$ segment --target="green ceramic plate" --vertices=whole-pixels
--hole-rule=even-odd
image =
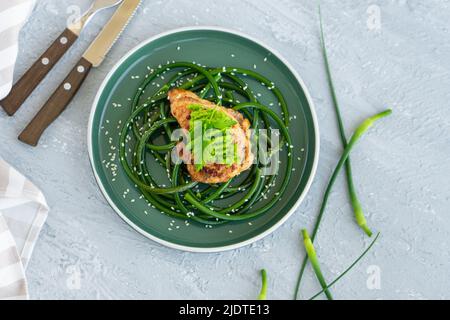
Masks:
[[[303,82],[293,69],[280,55],[259,42],[244,35],[232,31],[215,28],[196,28],[180,29],[159,35],[144,42],[127,54],[112,70],[103,82],[92,108],[88,130],[88,142],[90,158],[96,179],[105,197],[117,213],[130,225],[139,232],[147,237],[170,247],[194,252],[214,252],[237,248],[251,243],[271,233],[285,221],[298,207],[311,185],[317,166],[319,150],[319,138],[317,122],[312,101]],[[212,67],[231,66],[253,69],[271,79],[281,90],[287,102],[292,119],[289,129],[293,140],[293,155],[295,171],[291,172],[290,184],[282,198],[271,210],[253,220],[205,228],[205,226],[171,218],[148,206],[145,200],[140,199],[140,194],[121,169],[116,155],[120,124],[130,115],[130,100],[149,69],[173,60],[195,62]],[[269,105],[273,98],[268,92],[259,98],[264,104]],[[154,172],[161,171],[161,167],[155,163]],[[252,89],[257,90],[260,84],[254,83]],[[281,163],[280,178],[285,174]]]

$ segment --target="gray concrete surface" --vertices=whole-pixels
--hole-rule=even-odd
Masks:
[[[341,146],[327,85],[318,40],[318,22],[315,2],[303,0],[237,0],[207,1],[169,0],[161,1],[145,0],[135,18],[101,67],[93,71],[77,98],[45,135],[39,148],[31,148],[17,141],[18,134],[79,57],[111,12],[97,16],[76,45],[13,118],[0,111],[0,155],[33,180],[46,194],[51,210],[27,272],[31,295],[35,299],[116,299],[120,298],[135,299],[171,298],[180,299],[251,299],[257,296],[260,284],[259,269],[265,267],[269,274],[269,297],[275,299],[291,299],[303,251],[298,234],[301,227],[311,227],[318,210],[323,190],[341,152]],[[305,201],[287,223],[265,239],[243,249],[217,254],[191,254],[165,248],[137,234],[120,219],[107,204],[96,185],[89,164],[86,143],[87,119],[94,95],[108,71],[128,50],[147,38],[170,29],[193,25],[215,25],[243,31],[281,51],[303,77],[315,101],[321,132],[321,157],[316,179]],[[374,250],[332,290],[337,299],[450,299],[450,210],[450,44],[449,40],[450,0],[375,0],[369,1],[329,0],[322,3],[330,55],[348,134],[363,118],[387,107],[394,108],[394,114],[369,133],[353,153],[355,182],[371,226],[383,233]],[[343,176],[333,191],[317,241],[317,248],[326,278],[334,279],[370,242],[355,225],[349,206]],[[21,34],[19,61],[15,75],[20,76],[65,26],[69,6],[78,3],[85,9],[89,0],[39,0],[34,12]],[[302,297],[308,297],[320,287],[309,269],[302,288]]]

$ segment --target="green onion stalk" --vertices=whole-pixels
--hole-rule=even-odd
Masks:
[[[319,213],[311,235],[311,242],[313,242],[316,236],[321,222],[323,217],[330,193],[338,175],[340,172],[353,148],[363,135],[366,132],[379,120],[391,114],[392,110],[389,109],[368,118],[362,122],[355,131],[345,149],[331,177],[327,187],[325,191]],[[295,294],[294,298],[297,298],[301,282],[308,258],[306,255],[302,263],[297,282],[295,290]]]
[[[333,300],[333,298],[329,290],[328,289],[327,284],[322,273],[315,249],[312,242],[306,229],[304,229],[300,232],[302,232],[304,242],[304,246],[308,257],[310,261],[315,274],[319,282],[322,287],[325,294],[329,300]]]
[[[262,269],[261,272],[262,285],[260,293],[258,297],[258,300],[266,300],[267,298],[267,273],[265,269]]]
[[[373,240],[369,246],[363,252],[349,267],[345,269],[345,271],[340,274],[336,279],[331,282],[324,288],[320,291],[311,297],[309,300],[313,300],[330,288],[346,275],[363,257],[367,254],[374,245],[379,237],[380,233],[378,233]]]
[[[337,118],[341,140],[344,148],[347,146],[347,140],[345,132],[339,105],[334,85],[329,62],[327,52],[324,35],[321,11],[319,5],[320,29],[320,35],[323,57],[325,64],[328,82],[333,103],[334,108]],[[354,213],[356,222],[365,233],[370,237],[372,236],[372,232],[368,226],[362,207],[356,193],[354,184],[353,180],[352,169],[351,163],[349,157],[345,163],[346,175],[349,195],[352,206]]]

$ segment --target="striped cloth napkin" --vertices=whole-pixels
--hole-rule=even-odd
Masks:
[[[47,217],[49,209],[45,199],[41,191],[22,175],[0,158],[0,299],[28,299],[28,292],[25,274],[25,270],[40,231]]]
[[[19,32],[34,7],[35,0],[0,0],[0,100],[7,96],[12,87],[14,66],[18,52],[18,40]]]

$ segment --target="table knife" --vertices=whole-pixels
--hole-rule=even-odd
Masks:
[[[19,136],[19,140],[32,146],[36,146],[42,134],[45,130],[64,110],[71,101],[86,78],[91,69],[100,65],[109,51],[129,22],[133,16],[141,0],[124,0],[111,19],[92,43],[82,57],[69,74],[24,130]]]
[[[104,9],[116,6],[124,0],[95,0],[86,13],[74,22],[69,25],[56,39],[50,46],[35,62],[21,78],[16,82],[8,96],[1,101],[0,104],[8,115],[12,116],[20,107],[39,84],[75,42],[78,38],[81,32],[86,26],[95,14]]]

